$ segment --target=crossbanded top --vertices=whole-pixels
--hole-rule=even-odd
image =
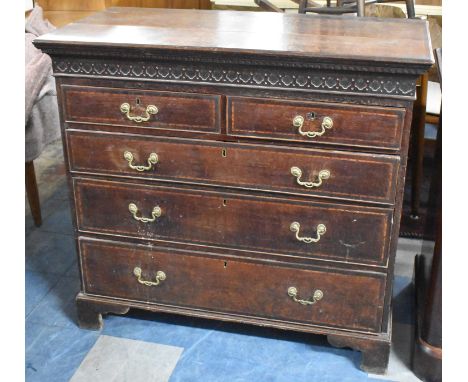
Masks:
[[[35,40],[36,46],[46,51],[58,46],[65,46],[71,50],[80,48],[101,47],[132,50],[137,49],[142,51],[161,50],[214,53],[219,52],[264,55],[271,55],[277,57],[305,57],[329,60],[360,61],[394,64],[422,65],[427,66],[434,63],[427,24],[425,20],[390,19],[344,16],[307,15],[284,13],[232,11],[133,8],[114,7],[97,13],[42,36]]]

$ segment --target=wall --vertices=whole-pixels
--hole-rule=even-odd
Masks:
[[[81,18],[85,17],[94,12],[100,10],[113,6],[136,7],[169,8],[184,8],[207,9],[211,9],[211,4],[210,0],[36,0],[35,3],[40,5],[44,10],[45,17],[54,25],[59,27]]]

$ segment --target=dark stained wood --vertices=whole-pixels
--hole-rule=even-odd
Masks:
[[[431,194],[435,196],[432,205],[436,210],[434,221],[428,225],[435,225],[436,238],[433,253],[424,253],[426,262],[432,265],[429,267],[421,267],[424,272],[420,274],[420,289],[424,293],[421,297],[420,302],[422,311],[421,334],[421,338],[429,344],[434,347],[442,349],[442,154],[441,129],[439,128],[437,145],[435,177],[431,189]]]
[[[177,306],[158,304],[149,304],[145,302],[124,300],[103,296],[85,294],[80,292],[77,296],[77,301],[84,301],[89,302],[97,308],[102,307],[103,310],[109,304],[123,309],[130,307],[153,312],[159,312],[179,314],[206,319],[212,319],[229,322],[239,322],[242,317],[241,323],[257,325],[264,327],[269,327],[277,329],[298,331],[304,333],[310,333],[348,337],[348,338],[362,341],[375,342],[389,341],[389,336],[387,332],[379,333],[369,333],[357,331],[347,331],[336,328],[307,324],[299,323],[292,321],[281,321],[255,316],[250,316],[246,315],[238,316],[221,312],[202,309],[194,309]]]
[[[115,89],[107,88],[103,89],[88,87],[73,87],[65,86],[63,90],[63,105],[65,113],[65,122],[72,122],[110,124],[172,130],[188,130],[200,132],[218,132],[220,116],[219,102],[221,97],[216,95],[205,95],[185,93],[159,92],[153,92],[141,90]],[[148,121],[136,122],[129,119],[120,109],[122,103],[127,103],[131,106],[130,117],[140,116],[147,117],[146,109],[150,104],[158,108],[157,114],[151,115]]]
[[[254,0],[255,4],[256,4],[261,8],[268,11],[275,12],[283,13],[285,11],[274,4],[271,2],[267,0]]]
[[[42,220],[39,195],[37,184],[33,160],[28,162],[25,162],[25,175],[26,191],[30,208],[34,223],[38,227],[42,225]]]
[[[397,201],[393,217],[393,228],[390,240],[390,253],[387,273],[393,275],[394,273],[396,254],[400,230],[400,226],[402,211],[403,200],[405,185],[405,179],[408,155],[408,150],[410,137],[412,114],[412,108],[408,107],[406,111],[403,130],[402,147],[400,154],[401,163],[398,176],[397,185]],[[383,324],[384,327],[391,326],[391,309],[393,290],[393,277],[387,277],[387,287],[385,297],[385,306],[389,307],[386,314],[384,315]]]
[[[415,276],[416,298],[416,314],[415,337],[412,358],[412,368],[415,374],[425,382],[442,382],[442,287],[441,234],[439,234],[433,256],[433,261],[431,267],[426,264],[427,260],[422,254],[415,256]]]
[[[140,137],[125,134],[117,135],[68,130],[67,137],[71,171],[75,173],[97,174],[182,182],[194,183],[278,192],[285,192],[299,195],[320,196],[388,204],[395,203],[395,185],[399,164],[398,158],[394,156],[376,155],[319,150],[310,150],[243,144],[202,142],[194,140]],[[299,167],[302,171],[301,181],[318,183],[319,172],[327,169],[330,173],[330,178],[322,180],[322,184],[318,187],[308,188],[297,183],[297,178],[291,174],[291,167]],[[127,151],[131,152],[134,158],[133,165],[148,165],[148,158],[151,153],[158,154],[158,162],[150,170],[141,172],[131,168],[123,154]]]
[[[81,299],[81,294],[78,294],[76,301],[78,323],[81,329],[101,330],[103,325],[102,316],[104,314],[110,313],[119,314],[126,314],[129,310],[129,306],[121,306],[116,304],[108,303],[103,303],[97,304],[85,299]]]
[[[351,276],[331,271],[325,272],[279,267],[262,263],[244,262],[228,258],[218,259],[203,257],[196,253],[181,253],[142,246],[138,247],[115,243],[101,243],[82,239],[80,244],[83,261],[83,269],[85,293],[100,295],[109,295],[130,300],[203,309],[228,313],[279,319],[307,324],[330,326],[373,332],[380,331],[382,311],[382,302],[385,276],[381,274],[356,274]],[[290,286],[297,287],[299,299],[309,299],[317,288],[323,292],[323,298],[313,305],[303,305],[294,301],[287,293]],[[133,272],[136,266],[142,270],[142,281],[155,281],[156,271],[163,271],[167,278],[154,287],[140,284]]]
[[[113,8],[36,40],[35,45],[51,55],[57,83],[63,137],[77,241],[99,243],[78,249],[83,273],[82,291],[77,298],[81,324],[99,328],[101,314],[107,311],[125,312],[129,307],[324,334],[337,346],[349,346],[363,352],[363,368],[382,373],[387,365],[391,335],[391,302],[394,264],[398,234],[416,80],[434,63],[425,20],[393,20],[237,12],[204,12],[124,9]],[[297,139],[291,121],[296,112],[333,113],[334,128],[318,140]],[[167,288],[163,303],[158,294],[162,290],[149,287],[150,293],[128,272],[132,259],[144,265],[143,276],[150,276],[163,261],[171,275],[161,286]],[[322,165],[330,166],[332,177],[317,190],[299,192],[290,174],[291,160],[300,161],[305,179],[311,180]],[[310,306],[300,306],[284,293],[284,283],[298,281],[300,297],[309,298],[318,279],[333,297]],[[140,165],[156,145],[161,159],[151,173],[131,174],[120,150],[130,149]],[[121,102],[130,102],[133,111],[142,112],[149,99],[162,111],[149,123],[126,122],[119,110]],[[301,224],[300,235],[313,237],[318,223],[326,224],[327,231],[316,244],[298,242],[288,226],[297,219]],[[138,216],[148,217],[156,203],[164,213],[153,223],[144,224],[133,219],[127,207],[131,201],[139,206]],[[235,108],[234,125],[229,100],[243,101],[243,111]],[[196,288],[168,288],[173,277],[182,285],[195,284]],[[315,121],[307,120],[304,129],[316,129]],[[257,293],[257,283],[262,283],[265,293]],[[232,305],[222,301],[225,296],[232,296]],[[218,267],[228,276],[221,280]],[[302,308],[311,308],[311,315],[304,314]],[[112,277],[123,277],[122,285]]]
[[[56,79],[60,79],[61,86],[97,87],[102,88],[115,88],[132,91],[138,89],[159,92],[194,93],[202,95],[221,95],[227,97],[271,98],[279,100],[306,103],[333,104],[368,106],[374,106],[382,108],[405,109],[409,106],[413,106],[414,98],[410,99],[402,93],[396,97],[390,95],[394,93],[383,93],[379,97],[364,91],[360,93],[333,92],[333,88],[328,92],[316,91],[312,89],[305,91],[292,88],[254,86],[250,82],[246,88],[240,81],[234,86],[222,83],[196,83],[152,80],[152,78],[131,77],[127,78],[117,74],[112,77],[93,75],[77,75],[71,76],[58,71],[54,73]],[[412,86],[416,89],[416,77]],[[221,106],[225,106],[225,101],[221,101]],[[221,122],[226,119],[223,115]],[[130,63],[134,60],[125,62]]]
[[[382,374],[386,373],[391,345],[391,332],[387,332],[388,334],[380,337],[371,339],[354,336],[344,335],[337,335],[333,334],[327,336],[328,342],[335,347],[349,347],[358,350],[362,352],[361,365],[361,369],[367,373]]]
[[[229,97],[227,103],[228,120],[227,133],[236,136],[252,137],[305,142],[321,144],[331,144],[347,146],[374,147],[385,149],[398,150],[401,144],[402,132],[402,123],[405,113],[404,109],[396,109],[371,107],[349,106],[341,104],[296,102],[281,100]],[[304,120],[302,132],[321,132],[323,119],[329,116],[333,121],[333,127],[325,130],[324,135],[311,138],[299,134],[298,128],[293,125],[293,121],[296,116],[302,116]]]
[[[89,46],[110,46],[127,50],[146,49],[164,49],[205,52],[231,52],[309,57],[316,59],[331,59],[338,62],[348,60],[369,60],[387,63],[422,64],[430,64],[434,61],[429,42],[426,21],[412,20],[365,18],[326,16],[311,19],[308,15],[252,12],[125,8],[108,8],[108,9],[66,26],[36,40],[40,46],[66,44],[68,49]]]
[[[273,252],[290,256],[332,259],[340,261],[386,265],[388,254],[388,237],[391,231],[391,209],[323,204],[313,202],[287,201],[276,198],[263,198],[246,195],[204,191],[121,183],[77,178],[74,187],[77,209],[78,230],[85,232],[92,232],[160,240],[238,248],[247,250]],[[318,224],[324,224],[327,230],[317,243],[305,243],[297,240],[290,228],[292,222],[299,222],[301,226],[299,236],[316,237]],[[162,215],[150,224],[135,220],[129,210],[129,203],[137,204],[139,217],[150,217],[154,207],[159,206],[162,210]]]
[[[258,98],[268,96],[272,101],[276,99],[285,101],[302,103],[339,104],[346,106],[361,105],[375,106],[380,109],[400,110],[402,109],[407,116],[409,104],[406,99],[366,96],[359,97],[340,94],[336,94],[317,92],[302,92],[280,89],[271,89],[249,88],[249,90],[240,87],[203,85],[197,84],[196,93],[209,95],[220,94],[231,97],[238,97],[247,94],[253,98]],[[302,141],[270,139],[265,137],[260,138],[226,135],[225,102],[221,100],[220,107],[222,111],[220,120],[221,132],[198,132],[191,130],[183,130],[179,129],[173,130],[147,128],[136,123],[132,126],[131,133],[144,135],[162,137],[162,136],[200,139],[214,141],[223,141],[266,144],[278,144],[299,147],[346,150],[352,149],[371,153],[396,154],[402,155],[407,149],[402,143],[399,151],[380,148],[367,147],[363,148],[348,146],[340,146],[330,143],[325,145],[314,139],[307,141]],[[194,84],[179,83],[175,84],[152,81],[130,81],[126,79],[113,79],[93,77],[81,77],[57,76],[61,84],[69,86],[116,88],[133,91],[138,87],[158,92],[179,93],[194,93]],[[129,133],[128,127],[123,125],[110,125],[106,124],[71,122],[65,124],[66,129],[88,130],[106,132]],[[401,137],[404,138],[404,130]]]

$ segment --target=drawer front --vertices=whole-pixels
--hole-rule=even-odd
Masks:
[[[320,144],[330,144],[396,150],[400,149],[405,111],[399,108],[387,108],[326,103],[319,103],[235,97],[228,97],[227,105],[228,135],[256,138],[275,139]]]
[[[82,231],[147,239],[174,241],[191,244],[199,244],[312,258],[321,258],[347,262],[386,265],[388,249],[387,243],[391,228],[392,209],[358,207],[287,200],[269,197],[257,197],[246,195],[167,187],[162,187],[83,179],[74,179],[78,229]],[[154,220],[144,222],[140,218]]]
[[[179,131],[210,132],[220,132],[220,96],[199,94],[151,91],[111,88],[106,88],[71,86],[62,86],[65,122],[108,124]]]
[[[103,241],[80,239],[85,293],[94,294],[173,306],[178,306],[281,320],[374,332],[379,332],[381,324],[385,278],[384,274],[347,273],[331,270],[308,270],[275,266],[262,263],[246,262],[228,258],[218,258],[200,254]],[[316,302],[307,306],[293,300],[313,300],[314,293]],[[150,281],[153,285],[145,285],[144,281]],[[292,292],[291,287],[296,288],[296,294]]]
[[[355,154],[333,151],[296,149],[255,145],[212,143],[175,139],[153,138],[72,131],[67,131],[67,138],[71,171],[97,174],[136,177],[214,185],[316,196],[321,196],[363,201],[392,204],[395,199],[396,179],[400,159],[394,156]],[[157,154],[157,163],[148,163],[151,154]]]

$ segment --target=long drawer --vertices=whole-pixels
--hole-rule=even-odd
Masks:
[[[65,122],[125,125],[123,126],[180,131],[206,132],[215,133],[220,132],[220,104],[221,96],[217,95],[125,89],[76,86],[64,85],[62,89],[64,118]]]
[[[393,150],[398,150],[401,146],[405,110],[401,108],[390,108],[314,102],[241,97],[227,97],[227,131],[230,135],[254,138],[282,140],[307,143],[364,147]]]
[[[174,187],[151,186],[142,184],[104,181],[81,178],[74,178],[74,187],[78,229],[82,231],[146,239],[182,242],[190,244],[200,244],[245,250],[341,261],[386,266],[388,251],[388,240],[392,224],[392,209],[350,206],[257,196]]]
[[[390,204],[394,203],[396,191],[395,183],[400,159],[394,156],[350,153],[335,151],[300,149],[256,145],[208,142],[181,139],[153,138],[129,135],[105,134],[70,130],[66,132],[71,172],[145,178],[239,188],[317,196]]]
[[[98,241],[81,238],[80,245],[85,293],[166,305],[187,307],[212,311],[261,317],[310,324],[373,332],[380,331],[383,306],[383,297],[386,275],[377,273],[353,273],[335,270],[304,269],[288,268],[228,258],[218,258],[193,252],[185,252],[168,249],[119,243],[107,241]]]

